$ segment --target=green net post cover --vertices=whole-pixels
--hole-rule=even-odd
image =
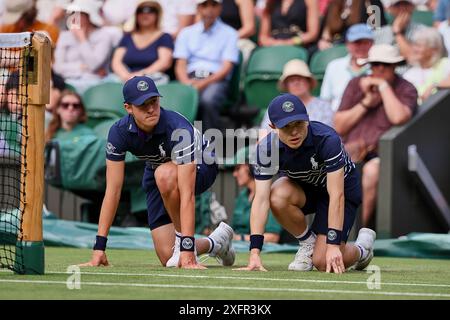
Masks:
[[[19,273],[27,275],[40,275],[44,274],[45,269],[44,256],[45,258],[44,242],[42,241],[33,242],[23,241],[18,241],[17,246],[21,248],[21,250],[17,250],[16,253],[15,265],[14,269],[16,273]]]

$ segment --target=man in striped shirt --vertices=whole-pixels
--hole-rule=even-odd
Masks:
[[[195,227],[195,200],[194,195],[203,193],[214,183],[218,169],[212,153],[207,155],[208,143],[191,123],[179,113],[163,109],[159,103],[160,94],[153,81],[149,77],[142,76],[132,78],[126,82],[123,89],[124,101],[128,115],[117,121],[110,129],[106,149],[107,166],[106,191],[100,214],[98,232],[92,258],[85,266],[109,265],[105,253],[108,232],[113,221],[119,203],[124,177],[126,152],[130,152],[138,158],[146,162],[142,185],[147,195],[148,221],[157,255],[163,266],[170,267],[178,267],[193,269],[205,268],[197,262],[195,255],[206,253],[221,259],[223,265],[230,265],[234,263],[235,254],[231,244],[234,232],[231,227],[224,223],[220,224],[209,237],[195,241],[194,235]]]
[[[346,244],[358,208],[361,202],[361,192],[360,179],[353,163],[345,150],[338,134],[330,127],[319,122],[310,121],[305,107],[301,100],[290,94],[283,94],[273,99],[268,108],[271,125],[275,131],[266,136],[257,146],[254,173],[256,181],[256,192],[251,211],[251,231],[250,258],[248,266],[240,270],[265,270],[261,262],[260,253],[264,238],[264,228],[269,207],[280,224],[299,240],[300,247],[293,262],[289,265],[288,270],[307,271],[312,270],[314,265],[319,271],[341,273],[353,266],[362,271],[369,263],[373,256],[373,243],[375,239],[375,232],[369,229],[361,229],[355,245]],[[311,228],[307,227],[305,215],[316,213]],[[277,173],[279,178],[272,184],[272,179]]]

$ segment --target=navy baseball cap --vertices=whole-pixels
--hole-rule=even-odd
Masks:
[[[159,92],[154,82],[151,78],[144,76],[135,76],[127,81],[124,85],[123,90],[124,102],[138,106],[142,105],[147,100],[155,96],[162,97]]]
[[[272,100],[268,107],[268,111],[269,117],[272,123],[278,128],[282,128],[291,122],[296,121],[309,121],[309,117],[305,106],[301,100],[297,96],[290,94],[281,94]]]

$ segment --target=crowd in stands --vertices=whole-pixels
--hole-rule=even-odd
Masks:
[[[103,83],[122,83],[136,75],[146,75],[162,86],[175,81],[195,89],[198,95],[197,118],[203,121],[203,129],[225,128],[224,117],[232,90],[238,90],[238,98],[231,105],[239,110],[257,106],[262,117],[268,105],[248,106],[246,88],[256,78],[248,79],[247,72],[252,64],[253,53],[279,46],[301,48],[306,54],[283,62],[277,71],[272,70],[258,79],[279,92],[289,92],[299,97],[305,104],[312,120],[323,122],[335,128],[355,162],[361,165],[363,193],[363,225],[369,226],[373,220],[379,171],[378,142],[381,135],[393,126],[404,124],[410,120],[423,103],[440,89],[450,87],[450,0],[195,0],[0,0],[0,33],[45,31],[52,41],[53,53],[51,100],[46,113],[47,139],[94,133],[85,123],[89,114],[89,105],[83,106],[83,93]],[[239,166],[233,171],[238,184],[244,188],[238,198],[252,201],[251,176],[244,177],[248,168]],[[283,58],[275,54],[259,64],[274,65]],[[251,125],[271,129],[267,113],[263,120]],[[1,116],[12,113],[2,101]],[[11,70],[15,67],[1,61],[0,68]],[[321,58],[323,70],[319,72],[316,65]],[[14,86],[8,85],[1,91],[14,90]]]

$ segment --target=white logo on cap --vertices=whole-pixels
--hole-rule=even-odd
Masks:
[[[283,103],[282,108],[283,111],[289,113],[293,111],[294,111],[294,105],[291,101],[287,101]]]
[[[148,83],[145,81],[142,80],[137,83],[137,89],[140,91],[147,91],[149,88]]]

